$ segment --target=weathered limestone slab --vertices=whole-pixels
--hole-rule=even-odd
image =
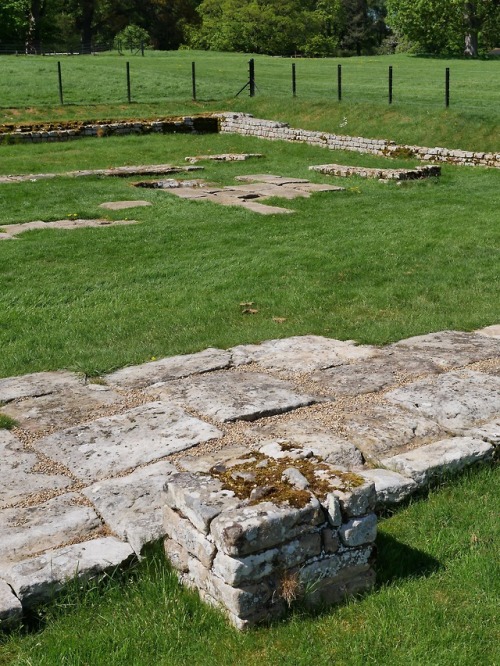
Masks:
[[[208,473],[212,467],[216,466],[228,468],[241,464],[246,461],[256,461],[247,447],[239,446],[228,446],[219,451],[210,454],[186,456],[176,460],[177,467],[183,471],[194,473],[200,472],[204,473]]]
[[[304,508],[296,508],[283,505],[279,506],[269,502],[262,502],[255,506],[244,506],[232,511],[225,511],[214,519],[211,524],[210,530],[218,549],[231,556],[239,557],[257,552],[285,542],[311,530],[311,526],[318,525],[326,519],[317,499],[311,496],[311,500]]]
[[[247,433],[255,438],[275,440],[280,444],[289,444],[299,449],[312,452],[313,455],[318,456],[328,463],[349,469],[363,465],[363,461],[360,451],[350,442],[345,439],[335,435],[328,429],[317,422],[303,418],[279,423],[273,423],[262,425],[256,424],[249,427]]]
[[[185,377],[195,374],[199,374],[229,367],[231,360],[231,352],[212,348],[208,348],[199,353],[169,357],[139,365],[126,367],[104,377],[110,385],[114,385],[124,388],[142,388],[157,383]]]
[[[236,366],[252,362],[258,364],[267,369],[293,372],[308,373],[316,370],[344,364],[350,361],[368,359],[376,353],[376,348],[369,346],[358,346],[352,341],[344,341],[326,338],[321,336],[309,335],[266,341],[258,345],[243,345],[232,348],[232,363]]]
[[[473,333],[454,331],[443,331],[425,335],[412,337],[395,343],[390,347],[403,347],[418,356],[424,356],[446,369],[463,366],[500,355],[500,340]]]
[[[222,433],[218,429],[187,414],[179,408],[163,402],[152,402],[129,410],[116,416],[106,417],[53,434],[38,441],[36,445],[38,449],[53,459],[64,464],[80,479],[91,482],[111,476],[189,448],[203,442],[221,437]]]
[[[423,486],[436,477],[457,472],[477,462],[491,458],[494,450],[493,445],[485,441],[468,437],[456,437],[450,439],[442,440],[400,455],[388,458],[381,461],[384,466],[414,480],[419,486]]]
[[[258,153],[225,153],[223,154],[201,155],[195,156],[191,156],[185,157],[185,161],[186,161],[192,164],[195,164],[200,161],[220,161],[224,162],[241,161],[245,161],[252,158],[261,158],[265,155]]]
[[[105,202],[99,205],[99,207],[104,209],[111,210],[123,210],[138,207],[145,207],[153,205],[150,201],[140,200],[131,200],[123,201]]]
[[[21,603],[19,600],[14,594],[10,586],[2,580],[0,580],[0,629],[8,628],[17,625],[22,617],[23,612]]]
[[[453,372],[446,373],[431,381],[425,380],[408,385],[387,394],[387,399],[415,413],[430,417],[443,427],[456,433],[461,433],[472,427],[489,421],[500,414],[500,378],[483,373],[469,371],[461,373]]]
[[[373,512],[375,508],[376,500],[375,484],[368,480],[366,482],[347,491],[335,490],[327,494],[326,501],[327,516],[331,525],[336,526],[337,522],[338,511],[337,506],[340,505],[342,520],[347,521],[353,518],[357,518]]]
[[[93,578],[104,572],[113,570],[125,564],[132,559],[134,554],[130,546],[113,537],[102,537],[93,540],[64,547],[8,566],[2,569],[2,574],[25,606],[30,607],[50,600],[69,581],[75,578],[86,580]]]
[[[239,420],[253,420],[266,416],[283,413],[304,406],[312,404],[317,401],[313,396],[296,393],[289,383],[266,374],[250,373],[236,373],[214,374],[188,378],[165,386],[159,389],[159,396],[163,399],[171,399],[219,422],[227,422]]]
[[[137,224],[137,220],[119,220],[97,219],[62,219],[64,220],[51,221],[47,222],[39,221],[7,225],[4,227],[5,231],[0,234],[0,240],[7,240],[13,238],[26,231],[42,229],[43,230],[48,229],[71,230],[85,228],[103,227],[112,226],[119,226]]]
[[[353,411],[346,412],[343,427],[346,437],[360,450],[367,461],[377,465],[381,459],[431,442],[446,436],[447,431],[436,422],[419,413],[415,413],[391,404],[375,404]]]
[[[464,433],[467,436],[485,440],[496,446],[500,445],[500,417],[478,427]]]
[[[97,410],[119,405],[124,401],[122,396],[107,386],[89,383],[84,385],[82,384],[41,396],[27,398],[20,401],[13,401],[2,408],[3,412],[16,420],[21,428],[36,433],[42,433],[48,429],[60,429],[83,422],[95,417]]]
[[[213,540],[210,535],[205,535],[198,531],[188,519],[182,517],[175,511],[166,505],[163,505],[163,530],[168,537],[198,559],[203,566],[207,568],[211,567],[216,550]]]
[[[475,331],[475,333],[481,335],[494,338],[496,339],[500,339],[500,325],[491,325],[493,326],[488,326],[481,329]]]
[[[50,548],[56,548],[71,541],[91,538],[102,527],[102,523],[93,509],[81,504],[81,497],[75,493],[68,493],[38,505],[29,507],[4,509],[0,510],[0,562],[17,561]]]
[[[377,533],[377,519],[376,515],[372,513],[362,517],[352,519],[339,528],[339,535],[342,543],[348,547],[358,547],[375,541]]]
[[[365,178],[374,178],[400,181],[420,179],[440,176],[441,172],[441,167],[436,165],[415,167],[410,169],[385,169],[362,167],[357,167],[334,164],[325,164],[310,166],[309,170],[317,171],[321,173],[338,177],[347,177],[354,175]]]
[[[33,453],[26,450],[21,442],[12,434],[8,431],[0,429],[0,476],[2,480],[0,487],[0,508],[22,501],[29,497],[45,490],[58,490],[70,486],[73,482],[69,477],[59,474],[47,473],[36,471],[39,458]]]
[[[192,474],[188,472],[182,472],[177,474],[173,474],[166,480],[162,501],[169,507],[179,512],[188,519],[203,534],[209,534],[210,525],[214,518],[224,510],[235,509],[241,505],[241,501],[237,499],[232,491],[224,490],[220,481],[209,476]]]
[[[368,570],[373,556],[373,545],[366,545],[358,548],[353,548],[341,547],[338,552],[329,557],[311,563],[301,568],[299,572],[300,581],[304,584],[313,584],[325,579],[337,579],[338,582],[342,581],[342,577],[347,578],[364,572]]]
[[[165,481],[168,475],[177,471],[175,467],[166,461],[162,461],[137,470],[126,476],[99,482],[81,491],[92,503],[109,528],[121,539],[128,542],[138,556],[144,545],[154,541],[164,536],[161,508],[161,495]]]
[[[359,474],[363,477],[374,482],[377,499],[376,508],[383,508],[403,501],[417,490],[418,487],[414,480],[396,472],[385,469],[365,469]]]
[[[268,174],[252,174],[250,175],[245,175],[237,176],[235,179],[239,181],[245,182],[268,183],[276,185],[285,185],[305,183],[309,182],[307,179],[290,177],[285,177]]]
[[[63,390],[69,390],[80,387],[83,382],[76,374],[65,371],[57,371],[53,372],[44,372],[0,379],[0,403],[7,403],[12,401],[30,397],[39,397]]]
[[[440,371],[440,367],[430,360],[417,355],[410,354],[405,349],[388,348],[376,350],[371,358],[361,359],[346,365],[338,367],[332,367],[312,374],[310,379],[317,382],[322,389],[334,395],[345,396],[354,396],[372,392],[377,392],[397,384],[401,376],[434,374]]]

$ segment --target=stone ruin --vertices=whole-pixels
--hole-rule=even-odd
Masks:
[[[418,180],[426,178],[437,177],[441,176],[441,167],[437,165],[418,166],[413,168],[401,169],[388,169],[348,166],[336,164],[325,164],[310,166],[309,170],[315,171],[323,174],[338,177],[349,177],[353,175],[366,178],[378,179],[384,181],[388,181],[392,180],[399,181]]]
[[[226,450],[224,460],[204,471],[174,473],[168,479],[162,496],[166,554],[183,583],[198,590],[204,601],[223,608],[236,628],[244,629],[283,615],[295,601],[300,600],[310,606],[326,606],[337,603],[349,595],[369,590],[375,583],[374,561],[377,520],[375,513],[376,494],[374,482],[354,473],[343,471],[313,455],[313,451],[274,441],[255,451]]]

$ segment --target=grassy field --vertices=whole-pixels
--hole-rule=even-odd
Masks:
[[[205,163],[204,179],[221,184],[233,184],[235,175],[263,172],[297,176],[343,185],[347,191],[276,203],[294,208],[295,215],[265,217],[240,209],[178,199],[164,192],[132,187],[136,179],[66,178],[0,185],[0,227],[19,222],[79,217],[135,218],[138,225],[73,231],[38,230],[0,244],[0,376],[67,367],[92,375],[155,357],[306,333],[384,343],[415,334],[450,328],[469,330],[500,321],[499,297],[500,235],[498,224],[500,172],[493,170],[444,166],[442,178],[399,186],[354,178],[333,180],[307,170],[309,165],[330,161],[365,166],[401,166],[415,163],[323,150],[319,148],[231,136],[166,136],[94,139],[47,145],[0,145],[0,174],[29,173],[152,163],[182,163],[186,155],[223,152],[264,152],[262,160],[228,164]],[[500,664],[497,606],[499,590],[497,508],[500,489],[496,469],[473,470],[381,522],[377,589],[373,595],[315,615],[297,607],[290,620],[242,636],[227,626],[221,615],[201,605],[195,596],[180,589],[157,549],[134,571],[90,588],[73,590],[37,615],[27,630],[0,638],[0,666],[105,665],[118,666],[234,665],[440,665]],[[381,100],[338,102],[303,98],[284,101],[277,95],[190,103],[183,88],[174,101],[105,105],[101,98],[58,108],[50,98],[15,109],[15,85],[2,89],[3,120],[153,116],[229,107],[287,120],[298,126],[337,131],[347,117],[344,133],[378,136],[414,143],[498,149],[498,119],[492,91],[483,109],[441,111],[438,105],[399,102],[389,111]],[[222,64],[219,79],[231,94],[230,62],[239,73],[248,56],[202,54]],[[5,80],[5,67],[56,67],[54,58],[1,58],[0,82]],[[165,65],[170,57],[186,70],[193,53],[135,58],[131,68]],[[148,198],[154,206],[115,213],[98,208],[103,201]],[[477,72],[483,84],[500,63],[457,63],[451,65]],[[399,58],[398,62],[439,72],[446,62]],[[289,68],[288,60],[258,58],[257,75],[265,65]],[[241,315],[240,301],[254,301],[257,314]],[[88,73],[108,56],[82,59]],[[334,63],[297,61],[298,71],[310,66],[334,67]],[[344,66],[362,69],[371,59],[350,60]],[[65,68],[79,65],[77,58],[62,61]],[[145,72],[137,78],[149,85]]]
[[[181,589],[162,558],[160,549],[148,557],[138,569],[129,576],[85,589],[74,588],[68,595],[40,613],[31,632],[5,637],[0,650],[0,666],[186,666],[277,666],[364,666],[368,665],[415,666],[467,666],[471,664],[495,666],[500,662],[498,615],[498,599],[500,592],[500,571],[498,555],[499,532],[496,507],[500,504],[500,486],[493,470],[488,468],[468,473],[459,480],[431,493],[430,498],[413,504],[380,524],[378,544],[377,588],[372,594],[328,611],[312,614],[298,607],[289,620],[242,635],[230,628],[220,614],[199,603],[195,595]]]
[[[250,99],[246,91],[235,97],[247,80],[249,55],[185,51],[172,52],[146,52],[145,57],[102,54],[94,56],[46,57],[2,56],[0,60],[0,122],[6,123],[63,118],[155,117],[175,113],[190,113],[209,110],[243,110],[265,117],[279,118],[313,129],[396,140],[401,142],[489,151],[499,150],[500,59],[484,61],[429,59],[404,55],[337,59],[299,59],[295,61],[297,72],[297,98],[293,99],[291,92],[291,59],[255,55],[257,90],[256,98]],[[444,79],[446,66],[451,69],[451,107],[444,107]],[[56,66],[58,58],[62,66],[65,107],[60,107]],[[197,103],[191,101],[191,64],[194,60],[197,68]],[[388,106],[388,65],[394,68],[394,103]],[[343,65],[343,98],[341,104],[337,100],[337,64]],[[131,66],[132,105],[127,104],[126,60]]]

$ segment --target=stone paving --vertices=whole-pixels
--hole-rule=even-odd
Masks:
[[[134,220],[119,220],[97,219],[65,219],[61,220],[46,222],[40,220],[25,223],[11,224],[5,226],[0,229],[0,240],[10,240],[27,231],[43,229],[76,230],[75,229],[94,227],[119,226],[134,224],[138,223]],[[118,206],[113,209],[129,208],[133,206]],[[135,206],[144,204],[133,202]],[[132,202],[123,202],[127,204]]]
[[[314,336],[302,336],[172,357],[122,369],[93,381],[64,370],[0,379],[0,412],[16,420],[16,428],[0,431],[0,622],[4,625],[20,622],[23,610],[50,598],[68,578],[92,576],[138,558],[144,545],[164,536],[160,497],[167,478],[177,472],[206,472],[214,466],[257,449],[278,458],[286,448],[323,459],[343,472],[352,471],[375,483],[377,507],[383,508],[401,501],[444,473],[455,472],[477,462],[491,460],[500,441],[500,325],[472,333],[445,331],[407,339],[382,348]]]

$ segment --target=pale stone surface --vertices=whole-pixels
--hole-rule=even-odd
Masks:
[[[0,403],[7,403],[12,401],[30,397],[38,397],[63,390],[71,390],[79,387],[84,383],[76,374],[65,371],[55,371],[53,372],[47,372],[35,373],[19,376],[0,379]]]
[[[340,365],[355,360],[368,359],[376,353],[376,348],[368,346],[358,346],[352,341],[344,341],[326,338],[321,336],[307,335],[266,341],[258,345],[243,345],[231,348],[233,365],[239,365],[254,362],[267,369],[305,373],[324,368]]]
[[[120,473],[210,440],[219,438],[222,434],[217,428],[190,416],[177,407],[161,402],[152,402],[132,409],[115,416],[101,418],[89,423],[59,432],[42,439],[35,443],[38,449],[55,460],[64,464],[79,478],[90,482]]]
[[[386,404],[370,405],[363,408],[347,412],[344,425],[344,430],[347,437],[362,453],[365,459],[371,463],[378,464],[381,458],[396,454],[406,450],[427,444],[434,440],[446,437],[446,431],[434,421],[421,414],[408,411],[396,405]]]
[[[21,620],[23,612],[21,603],[7,583],[0,579],[0,629],[2,629],[14,626]]]
[[[392,347],[404,347],[416,355],[425,356],[445,369],[466,365],[500,355],[500,341],[486,336],[473,333],[454,331],[443,331],[425,335],[412,337],[395,343]]]
[[[214,374],[188,378],[165,386],[158,390],[162,399],[171,399],[219,422],[228,422],[238,420],[253,420],[266,416],[283,413],[316,402],[315,397],[305,394],[298,394],[289,383],[264,374],[252,373],[227,373],[223,374]]]
[[[356,517],[362,516],[373,511],[376,503],[376,497],[375,484],[370,481],[366,481],[362,484],[347,491],[337,490],[333,490],[331,494],[337,497],[339,501],[342,515],[344,520]],[[327,503],[329,507],[333,504],[327,494]],[[333,525],[335,524],[333,514],[330,519]]]
[[[482,439],[496,446],[500,445],[500,417],[498,418],[486,423],[479,427],[466,432],[465,435],[479,439]]]
[[[343,576],[349,577],[367,571],[373,554],[373,545],[366,545],[358,548],[340,548],[338,552],[327,558],[313,562],[303,567],[299,571],[299,577],[303,584],[316,584],[323,579],[336,578],[341,581]]]
[[[286,443],[305,451],[309,451],[332,465],[338,465],[348,469],[361,466],[363,461],[360,451],[350,442],[334,434],[320,423],[302,418],[279,423],[262,424],[254,424],[245,431],[251,436],[256,438],[277,440],[280,444]]]
[[[281,186],[286,185],[308,183],[308,179],[299,178],[278,176],[269,174],[252,174],[248,175],[242,175],[235,178],[236,180],[244,182],[249,182],[268,183]]]
[[[396,472],[385,469],[365,469],[359,474],[369,480],[374,482],[377,498],[377,508],[382,508],[394,504],[400,503],[417,490],[418,486],[413,479],[404,476]]]
[[[325,518],[319,502],[311,496],[311,500],[304,508],[295,508],[284,505],[278,506],[270,502],[263,502],[255,506],[243,506],[235,510],[226,511],[211,522],[210,530],[218,549],[231,556],[242,556],[273,547],[309,531],[311,527],[324,522]]]
[[[52,550],[42,555],[7,566],[2,570],[2,574],[24,605],[31,606],[48,601],[70,580],[76,578],[83,581],[127,563],[133,556],[133,552],[130,546],[113,537],[102,537],[93,540],[64,547],[56,550]]]
[[[253,462],[257,459],[252,456],[252,452],[246,447],[240,446],[228,446],[219,451],[212,453],[201,455],[189,455],[176,459],[176,464],[181,470],[194,473],[199,472],[208,473],[214,465],[219,468],[223,467],[227,469],[248,462]]]
[[[341,541],[345,546],[352,547],[356,547],[374,542],[377,534],[377,516],[373,513],[359,518],[355,518],[344,524],[338,530]]]
[[[205,568],[210,568],[216,551],[213,541],[209,535],[207,536],[198,531],[188,519],[180,517],[178,513],[169,507],[164,505],[162,509],[163,515],[163,532],[172,540],[176,542],[192,555],[198,559]]]
[[[199,353],[169,357],[139,365],[126,367],[106,376],[106,381],[110,384],[125,388],[143,388],[156,383],[185,377],[195,374],[199,374],[228,367],[231,360],[231,352],[213,348],[209,348]]]
[[[209,476],[196,475],[188,472],[183,472],[170,475],[165,484],[162,499],[162,503],[177,511],[190,520],[193,525],[204,534],[208,534],[211,522],[224,510],[231,509],[237,509],[241,504],[232,491],[224,490],[220,481]]]
[[[457,472],[472,464],[492,457],[494,449],[493,445],[487,442],[469,437],[457,437],[436,442],[406,453],[382,460],[384,466],[414,480],[421,487],[434,478],[446,474]]]
[[[153,205],[151,202],[143,200],[130,200],[128,201],[122,201],[106,202],[102,203],[99,207],[104,209],[113,210],[121,210],[133,208],[138,207],[145,207]]]
[[[2,481],[0,488],[0,508],[22,501],[30,496],[45,490],[59,490],[73,484],[72,480],[67,476],[59,474],[51,474],[34,471],[39,460],[35,454],[26,450],[21,442],[12,434],[8,431],[0,429],[0,477]]]
[[[227,162],[238,161],[245,161],[252,158],[261,158],[265,156],[260,153],[224,153],[222,154],[213,154],[207,155],[189,156],[185,157],[185,161],[194,164],[200,161],[206,160]]]
[[[461,433],[472,427],[489,421],[500,413],[500,378],[483,373],[469,371],[461,373],[455,372],[446,373],[438,377],[433,381],[422,381],[411,384],[386,394],[387,399],[392,401],[415,413],[431,418],[445,428],[456,433]]]
[[[37,397],[31,397],[18,401],[13,401],[2,408],[3,412],[16,420],[21,428],[36,433],[42,433],[47,429],[62,429],[94,418],[98,410],[120,405],[123,401],[123,397],[108,387],[103,385],[90,383],[84,385],[74,386],[70,390],[64,389]]]
[[[475,331],[475,333],[489,337],[500,339],[500,325],[492,325]]]
[[[81,491],[94,506],[105,522],[119,538],[129,543],[138,556],[143,546],[164,536],[164,532],[161,511],[161,495],[166,478],[172,473],[176,472],[176,468],[165,460],[137,470],[126,476],[99,482]]]
[[[13,508],[0,510],[0,562],[17,561],[51,548],[56,548],[71,541],[91,538],[103,525],[94,510],[81,504],[81,496],[75,493],[67,493],[38,505],[24,508]]]
[[[136,220],[118,220],[96,219],[72,219],[68,220],[64,219],[50,222],[36,221],[31,222],[7,225],[2,228],[6,230],[0,234],[0,240],[7,240],[15,237],[24,232],[32,230],[46,229],[72,230],[81,228],[96,227],[121,226],[125,225],[136,224]]]

